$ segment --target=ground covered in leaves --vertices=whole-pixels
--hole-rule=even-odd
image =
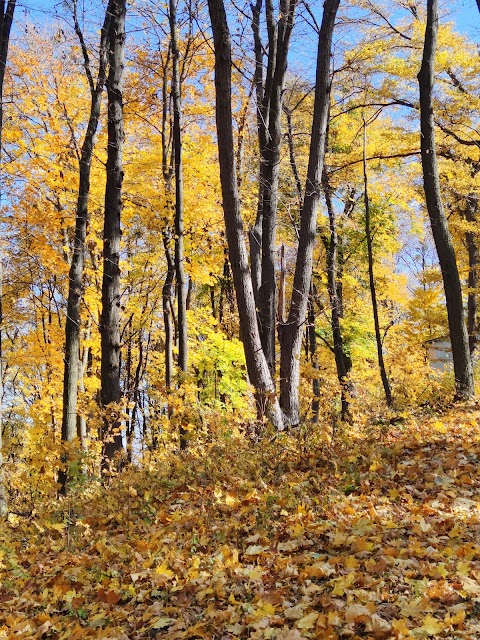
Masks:
[[[180,458],[125,473],[107,488],[91,485],[75,490],[69,498],[40,508],[29,516],[11,514],[0,530],[0,638],[110,639],[182,638],[299,640],[306,638],[480,638],[480,413],[472,405],[442,415],[395,421],[369,421],[349,434],[339,431],[331,442],[301,433],[251,443],[244,439],[212,444]]]

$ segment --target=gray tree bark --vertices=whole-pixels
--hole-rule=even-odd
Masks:
[[[478,324],[477,320],[478,308],[477,294],[478,280],[478,256],[477,239],[475,231],[471,229],[466,234],[466,240],[469,262],[468,287],[467,314],[467,328],[470,354],[474,354],[478,341]],[[476,224],[479,198],[474,194],[470,194],[467,198],[465,217],[468,223],[472,224]]]
[[[122,186],[123,180],[122,153],[124,138],[122,90],[123,90],[126,0],[111,0],[111,20],[109,32],[109,72],[107,81],[108,103],[108,146],[106,170],[105,207],[103,246],[102,312],[100,321],[101,343],[101,387],[100,394],[101,406],[105,412],[102,435],[103,443],[103,454],[106,465],[122,448],[121,421],[116,407],[121,401],[120,376],[120,332],[119,328],[121,304],[120,295],[120,272],[119,261],[121,234]]]
[[[342,304],[338,274],[338,240],[337,219],[332,197],[332,191],[328,174],[324,166],[322,174],[322,183],[329,220],[330,235],[329,239],[325,241],[327,253],[327,282],[331,311],[331,324],[333,339],[333,348],[338,378],[341,389],[341,402],[342,406],[341,415],[343,420],[347,420],[350,416],[348,395],[350,390],[348,386],[348,376],[353,363],[345,351],[341,325]],[[348,215],[348,208],[352,202],[347,200],[344,213]]]
[[[223,0],[209,0],[208,4],[214,39],[215,63],[216,117],[220,171],[226,234],[240,320],[241,336],[243,342],[249,379],[257,391],[257,399],[259,410],[266,413],[277,430],[283,430],[283,418],[268,365],[262,349],[256,313],[256,307],[240,208],[236,175],[233,130],[232,126],[231,45],[225,9]]]
[[[279,339],[281,348],[280,369],[280,402],[287,425],[297,425],[300,420],[299,395],[301,343],[306,322],[307,307],[312,273],[314,247],[316,235],[317,215],[321,192],[321,177],[323,168],[331,86],[330,71],[332,40],[335,19],[340,0],[325,0],[318,47],[313,125],[305,191],[301,216],[298,249],[289,314],[286,324],[279,324]]]
[[[277,23],[272,0],[266,0],[266,17],[268,37],[268,59],[265,85],[263,81],[263,50],[259,30],[261,2],[258,0],[256,5],[252,7],[252,24],[254,35],[254,47],[256,63],[255,80],[257,91],[257,122],[260,156],[259,197],[256,222],[251,232],[251,255],[252,269],[258,290],[256,296],[262,345],[272,376],[275,372],[276,282],[275,274],[277,210],[282,132],[281,121],[284,83],[287,67],[287,60],[297,0],[280,0],[280,16]]]
[[[1,165],[3,146],[3,89],[10,37],[10,33],[16,4],[16,0],[10,0],[5,8],[5,1],[0,1],[0,167]],[[3,305],[2,301],[3,293],[3,257],[0,251],[0,517],[6,516],[8,509],[6,490],[2,446],[3,448],[3,389],[4,385],[3,346]]]
[[[81,307],[83,295],[83,276],[85,256],[85,243],[87,231],[91,168],[96,134],[99,122],[102,96],[106,79],[106,72],[108,60],[108,37],[112,11],[111,2],[108,3],[100,38],[99,63],[96,83],[93,79],[88,52],[77,17],[76,2],[74,6],[74,18],[75,30],[78,36],[82,50],[84,67],[90,89],[91,97],[90,113],[79,161],[79,187],[77,200],[73,254],[70,265],[67,310],[65,326],[65,353],[63,391],[62,442],[72,442],[77,434],[77,412],[79,376],[81,368],[80,353]],[[64,457],[59,473],[60,493],[65,493],[68,479],[67,461]]]
[[[387,405],[389,408],[393,403],[393,398],[390,383],[387,374],[383,354],[383,348],[378,309],[378,305],[375,282],[374,273],[373,241],[371,227],[371,214],[368,187],[367,158],[366,152],[367,140],[367,125],[365,119],[363,119],[363,166],[364,188],[365,227],[368,262],[369,284],[374,322],[374,326],[378,363],[381,378]]]
[[[177,37],[177,24],[175,0],[169,0],[169,16],[172,57],[172,88],[173,110],[173,140],[175,171],[175,270],[177,289],[178,354],[178,368],[180,372],[180,385],[187,371],[188,359],[188,344],[186,310],[186,303],[187,291],[184,267],[184,199],[183,176],[181,120],[181,85],[179,67],[179,53]],[[187,445],[186,432],[180,427],[180,448],[185,449]]]
[[[474,395],[473,369],[469,349],[461,287],[455,252],[448,226],[441,195],[434,131],[433,102],[434,65],[438,28],[438,0],[427,0],[427,20],[421,69],[418,75],[420,99],[421,149],[423,176],[426,204],[443,279],[453,359],[456,391],[455,398],[459,400],[468,399]]]

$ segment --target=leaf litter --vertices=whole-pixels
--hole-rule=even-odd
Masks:
[[[166,464],[126,471],[106,488],[98,485],[70,494],[69,498],[38,506],[38,513],[25,517],[11,514],[0,530],[0,638],[79,639],[209,639],[261,638],[281,640],[363,638],[480,638],[480,472],[480,430],[476,408],[465,406],[434,418],[411,418],[399,426],[362,427],[330,444],[313,441],[306,455],[295,446],[295,434],[259,443],[213,445],[199,456],[189,453]]]

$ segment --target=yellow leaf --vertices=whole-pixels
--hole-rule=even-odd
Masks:
[[[429,635],[433,636],[437,635],[441,633],[445,627],[445,624],[434,617],[430,615],[428,615],[424,618],[422,626],[421,625],[420,629],[425,632]]]
[[[166,617],[162,617],[157,619],[151,624],[151,628],[156,630],[159,629],[163,629],[168,627],[177,621],[175,619]]]
[[[319,614],[316,612],[311,612],[297,621],[296,626],[300,629],[310,629],[314,627]]]
[[[155,568],[155,573],[167,577],[172,577],[174,574],[174,572],[167,568],[166,564],[162,564]]]
[[[448,429],[449,428],[440,421],[435,421],[432,426],[437,431],[441,433],[446,433]]]

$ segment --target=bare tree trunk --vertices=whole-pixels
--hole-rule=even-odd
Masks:
[[[84,379],[87,371],[89,360],[91,356],[91,351],[90,346],[84,346],[81,360],[80,361],[80,369],[78,385],[78,389],[81,394],[85,391]],[[82,451],[86,453],[87,447],[86,441],[87,435],[87,427],[86,418],[83,412],[77,412],[77,436],[79,437]],[[85,334],[85,339],[87,342],[90,338],[91,332],[91,319],[89,319]]]
[[[420,95],[421,147],[423,177],[426,203],[437,253],[443,278],[453,359],[456,391],[455,398],[459,400],[468,399],[474,395],[473,369],[469,349],[468,336],[466,328],[461,287],[455,252],[450,234],[441,196],[434,131],[433,104],[434,64],[438,27],[438,0],[427,0],[427,21],[422,64],[418,76]]]
[[[339,0],[325,0],[318,46],[314,111],[311,142],[304,200],[301,216],[298,249],[289,315],[286,323],[279,326],[279,336],[281,349],[280,372],[280,401],[287,425],[297,425],[300,419],[299,398],[300,366],[300,355],[303,333],[305,328],[308,299],[311,281],[318,209],[321,191],[321,178],[323,167],[331,85],[330,74],[330,65],[332,37]]]
[[[280,4],[280,18],[276,24],[272,0],[266,0],[266,16],[269,46],[266,84],[262,89],[262,104],[258,106],[260,119],[258,123],[261,163],[260,176],[261,186],[259,190],[260,197],[257,218],[258,223],[261,214],[261,282],[257,300],[262,345],[272,376],[275,372],[276,282],[275,272],[277,211],[280,163],[280,154],[282,137],[281,122],[284,83],[287,66],[287,59],[297,0],[283,0]],[[260,62],[258,50],[261,47],[256,12],[254,7],[254,33],[257,70]]]
[[[318,373],[319,368],[317,352],[317,337],[315,327],[315,303],[316,289],[312,281],[311,285],[308,306],[308,334],[309,338],[308,342],[310,361],[313,369]],[[320,382],[317,376],[312,378],[312,387],[313,397],[311,409],[312,415],[312,423],[317,424],[319,419],[320,399]]]
[[[265,411],[277,430],[283,430],[283,418],[268,365],[262,349],[256,313],[256,308],[241,215],[235,168],[235,159],[232,120],[231,87],[231,43],[223,0],[209,0],[208,4],[214,38],[215,64],[216,116],[220,172],[226,233],[240,319],[241,335],[244,346],[248,375],[257,392],[257,401],[260,405],[260,410]]]
[[[322,174],[322,183],[329,220],[330,236],[329,240],[325,242],[327,246],[327,285],[331,310],[331,325],[333,338],[334,354],[338,378],[341,389],[342,420],[347,420],[350,414],[348,396],[349,392],[348,383],[348,375],[353,364],[345,351],[341,326],[341,298],[339,294],[338,277],[338,236],[336,215],[332,199],[332,191],[327,171],[324,166]]]
[[[3,145],[3,89],[10,37],[10,33],[16,4],[16,0],[9,0],[6,9],[4,0],[0,1],[0,168],[2,159]],[[0,517],[6,516],[8,509],[3,462],[3,406],[4,384],[3,341],[3,256],[0,250]]]
[[[466,239],[469,261],[468,288],[467,315],[467,328],[469,340],[469,346],[470,354],[473,354],[478,342],[477,327],[477,315],[478,305],[477,301],[478,291],[478,275],[477,271],[478,267],[478,257],[477,240],[475,231],[471,229],[466,233]],[[478,200],[478,196],[470,194],[467,198],[467,207],[465,215],[467,222],[472,225],[476,224],[477,220]]]
[[[175,267],[177,290],[178,347],[178,368],[180,372],[179,383],[182,384],[187,371],[188,357],[186,306],[187,289],[184,268],[184,202],[183,179],[182,144],[181,121],[181,92],[179,68],[179,52],[177,38],[177,24],[175,0],[169,0],[169,11],[170,33],[172,53],[172,86],[173,108],[173,139],[175,170]],[[187,445],[186,432],[180,426],[180,448],[185,449]]]
[[[120,332],[119,328],[121,303],[120,298],[120,272],[119,261],[121,233],[122,185],[123,180],[122,151],[124,138],[122,93],[123,85],[124,61],[126,0],[111,0],[111,20],[109,34],[109,71],[107,83],[108,95],[108,148],[106,170],[104,237],[103,246],[102,314],[100,323],[101,339],[101,389],[100,393],[101,405],[106,413],[104,418],[103,445],[103,454],[106,462],[113,459],[116,454],[122,450],[121,422],[117,407],[111,407],[109,416],[109,406],[119,404],[121,399],[120,378]]]
[[[165,338],[165,347],[164,351],[165,357],[165,381],[167,392],[171,390],[172,386],[173,370],[173,351],[174,333],[173,320],[171,311],[173,307],[174,290],[175,265],[172,257],[170,247],[170,239],[168,229],[165,229],[163,233],[163,241],[167,265],[167,272],[162,291],[162,301],[164,322]]]
[[[82,33],[77,19],[76,2],[74,6],[74,16],[75,30],[79,38],[84,60],[84,67],[91,93],[91,101],[89,118],[79,160],[79,186],[76,212],[74,246],[70,265],[67,310],[65,329],[65,356],[63,390],[62,442],[72,442],[77,433],[77,413],[79,372],[81,367],[80,355],[81,307],[83,295],[83,275],[85,256],[85,244],[88,221],[88,209],[90,189],[90,179],[95,137],[99,122],[102,96],[106,79],[106,70],[108,59],[108,36],[111,19],[111,1],[106,10],[104,22],[101,30],[98,75],[95,84],[92,75],[89,57]],[[59,473],[60,492],[65,494],[69,471],[65,468],[66,462],[65,458]]]
[[[378,307],[374,275],[373,241],[371,227],[371,215],[368,188],[368,183],[366,145],[367,145],[366,121],[363,118],[363,165],[364,187],[365,227],[368,261],[369,283],[374,321],[374,325],[378,362],[379,368],[387,405],[390,407],[393,403],[392,393],[385,366],[383,355],[383,347],[379,320]]]

